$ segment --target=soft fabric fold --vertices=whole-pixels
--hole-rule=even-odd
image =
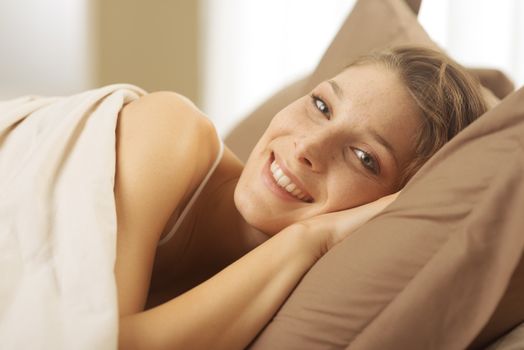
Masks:
[[[124,83],[91,90],[68,97],[49,98],[30,96],[0,103],[0,276],[0,348],[8,349],[113,349],[117,347],[118,315],[116,285],[113,272],[116,253],[116,213],[114,196],[116,128],[119,112],[123,106],[146,93],[139,88]]]

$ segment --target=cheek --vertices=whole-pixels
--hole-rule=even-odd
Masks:
[[[285,132],[297,130],[297,128],[303,127],[304,124],[307,119],[306,108],[305,109],[303,98],[294,102],[283,109],[278,113],[274,117],[269,125],[267,130],[270,131],[271,134],[278,135]]]
[[[328,197],[326,203],[326,211],[337,211],[356,207],[373,201],[389,193],[383,186],[370,179],[358,173],[346,171],[342,174],[334,177],[328,181],[327,189]]]
[[[304,128],[304,112],[299,111],[299,106],[297,102],[295,102],[282,110],[274,116],[269,125],[253,149],[245,165],[249,167],[251,158],[256,158],[264,153],[273,140],[283,137],[293,136],[303,128]]]

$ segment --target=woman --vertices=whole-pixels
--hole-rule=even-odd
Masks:
[[[457,65],[438,53],[426,49],[405,47],[361,58],[335,77],[318,85],[311,93],[294,102],[277,114],[251,154],[245,166],[226,148],[222,157],[212,124],[187,100],[175,94],[162,92],[147,95],[128,105],[121,111],[117,132],[117,167],[115,189],[118,224],[116,274],[120,316],[119,346],[124,349],[141,348],[241,349],[245,347],[269,320],[303,275],[323,254],[394,200],[398,192],[423,163],[446,142],[486,110],[477,84]],[[214,170],[214,159],[221,160]],[[208,182],[203,178],[212,173]]]

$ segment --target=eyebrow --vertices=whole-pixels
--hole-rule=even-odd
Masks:
[[[389,151],[392,155],[397,166],[398,168],[398,159],[396,155],[396,152],[390,143],[384,138],[375,130],[373,129],[369,129],[369,133],[373,136],[373,138],[387,149],[389,150]]]
[[[340,99],[344,98],[343,97],[343,91],[339,85],[333,80],[328,80],[327,82],[329,83],[333,90],[336,96]]]

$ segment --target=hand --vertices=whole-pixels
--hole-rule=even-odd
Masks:
[[[328,213],[316,216],[292,225],[299,230],[301,235],[309,240],[314,254],[319,258],[350,234],[381,212],[398,197],[400,190],[398,192],[382,197],[372,202],[356,207],[336,212]]]

